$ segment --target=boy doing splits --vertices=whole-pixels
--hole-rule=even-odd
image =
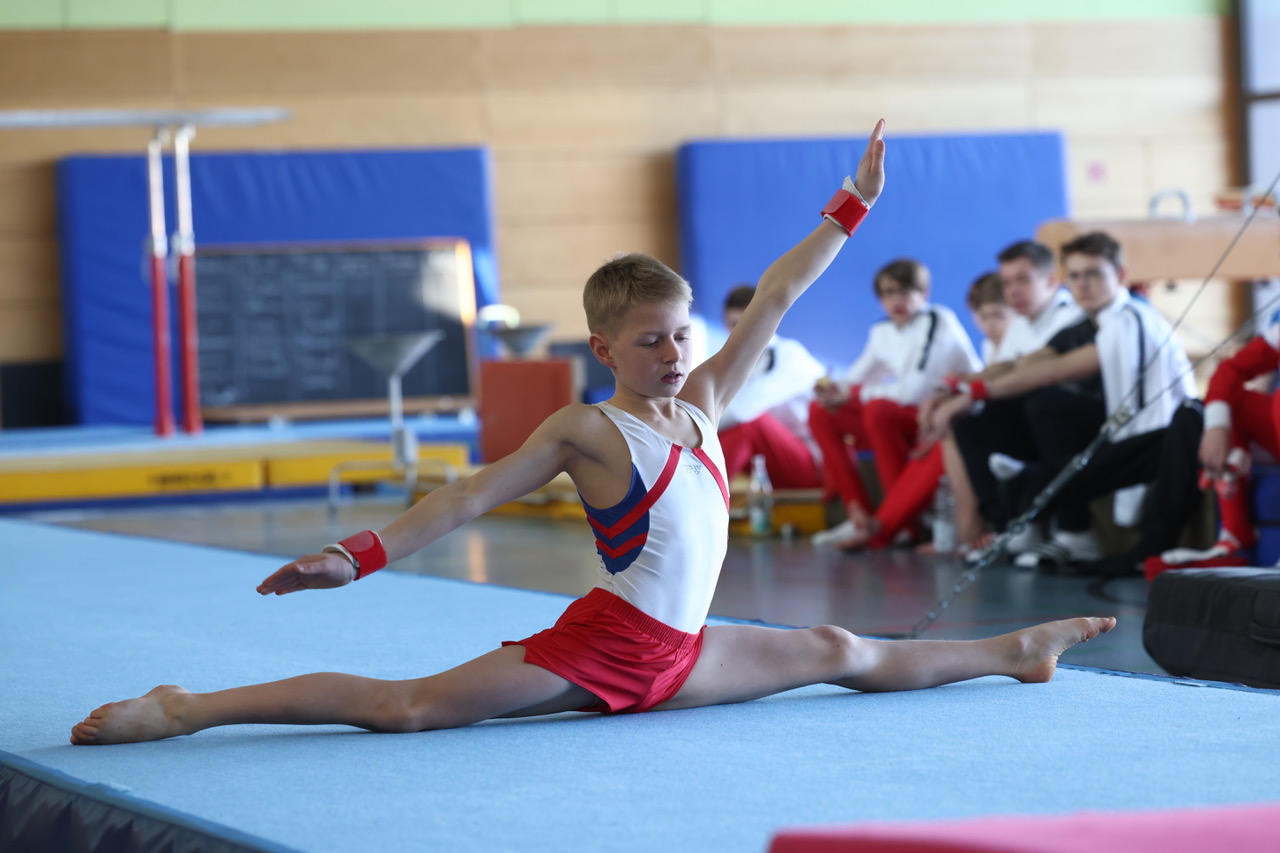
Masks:
[[[1032,682],[1049,680],[1064,649],[1113,628],[1114,618],[1082,618],[1051,623],[980,641],[871,641],[832,626],[790,630],[738,625],[703,627],[727,541],[727,511],[715,422],[755,364],[786,310],[827,267],[883,188],[883,127],[878,122],[856,173],[823,212],[831,216],[765,271],[756,294],[722,350],[689,374],[689,285],[651,257],[633,254],[609,261],[589,279],[584,297],[594,353],[616,376],[616,391],[605,406],[569,405],[548,418],[519,450],[463,481],[436,490],[376,534],[368,530],[281,567],[258,587],[262,595],[341,586],[433,542],[480,514],[568,472],[581,494],[601,552],[599,583],[552,628],[437,675],[395,682],[327,672],[200,695],[164,685],[137,699],[102,706],[73,728],[72,743],[97,744],[158,739],[234,723],[345,724],[375,731],[404,732],[464,726],[481,720],[582,710],[618,713],[740,702],[823,681],[862,691],[909,690],[997,673]]]

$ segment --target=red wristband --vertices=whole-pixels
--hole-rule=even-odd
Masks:
[[[380,538],[376,532],[370,530],[366,530],[339,541],[341,545],[347,549],[356,561],[356,581],[386,566],[388,562],[386,551]]]
[[[824,217],[832,221],[848,233],[851,236],[870,210],[861,200],[847,190],[839,189],[821,212]]]
[[[971,380],[969,383],[969,395],[975,402],[989,399],[989,391],[985,380]]]

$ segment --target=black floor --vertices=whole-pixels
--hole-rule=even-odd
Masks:
[[[793,626],[833,623],[870,636],[907,634],[965,577],[958,561],[919,555],[906,549],[855,556],[815,549],[806,539],[760,541],[733,538],[711,611],[716,615]],[[1110,635],[1068,651],[1063,662],[1136,672],[1162,672],[1141,647],[1146,585],[1140,578],[1106,581],[1042,575],[1005,566],[993,566],[974,579],[920,636],[931,639],[964,639],[998,633],[1039,621],[1075,615],[1115,615],[1120,623]],[[26,518],[83,528],[291,557],[317,551],[319,547],[358,530],[385,526],[401,509],[400,501],[366,497],[344,504],[332,519],[323,499],[134,509],[113,509],[32,513]],[[586,523],[490,514],[397,565],[397,570],[578,595],[590,588],[597,560]],[[495,639],[501,639],[501,626],[495,626]]]

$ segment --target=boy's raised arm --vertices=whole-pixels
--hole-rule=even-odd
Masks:
[[[880,119],[874,128],[853,179],[846,179],[845,186],[822,213],[831,211],[807,237],[775,261],[760,278],[755,294],[723,348],[690,376],[688,391],[716,420],[747,379],[757,359],[772,337],[785,313],[794,302],[827,268],[852,232],[841,222],[857,222],[882,193],[885,180],[884,166],[885,146],[883,138],[885,123]]]

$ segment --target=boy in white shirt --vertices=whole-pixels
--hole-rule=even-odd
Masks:
[[[1013,514],[1013,507],[988,467],[991,455],[997,453],[1024,460],[1036,459],[1035,443],[1028,421],[1031,409],[1047,409],[1056,412],[1064,424],[1076,425],[1082,448],[1104,420],[1100,388],[1094,400],[1081,399],[1081,386],[1045,387],[1029,394],[992,401],[961,416],[952,425],[952,435],[945,439],[964,461],[967,477],[982,517],[996,530],[1003,530]],[[1028,240],[1013,243],[997,253],[998,271],[1007,305],[1017,314],[984,370],[963,380],[990,380],[1013,368],[1018,359],[1053,354],[1047,345],[1059,332],[1081,322],[1085,317],[1070,295],[1060,287],[1054,252],[1042,244]],[[929,422],[934,407],[958,392],[955,382],[927,401],[921,410],[921,421]],[[1038,538],[1023,537],[1013,551],[1038,544]]]
[[[1165,320],[1145,302],[1131,298],[1125,286],[1125,271],[1120,245],[1106,233],[1095,232],[1081,236],[1062,247],[1062,258],[1072,295],[1097,329],[1093,340],[1043,357],[1024,359],[995,379],[970,382],[961,394],[936,407],[933,429],[941,433],[946,424],[980,400],[1008,398],[1057,383],[1100,377],[1108,416],[1127,406],[1133,415],[1064,486],[1048,508],[1057,526],[1051,541],[1019,557],[1018,564],[1051,569],[1076,563],[1081,574],[1122,574],[1137,570],[1142,560],[1175,544],[1198,501],[1196,455],[1204,421],[1185,351]],[[1139,543],[1128,553],[1109,560],[1080,559],[1076,543],[1089,532],[1075,527],[1060,509],[1084,506],[1089,500],[1116,491],[1116,522],[1129,525],[1141,516]],[[1031,427],[1039,445],[1042,464],[1030,464],[1012,476],[1021,494],[1019,509],[1023,509],[1073,457],[1078,449],[1069,442],[1055,449],[1053,424],[1032,421]],[[1144,501],[1139,489],[1150,482],[1153,486]]]
[[[814,537],[819,544],[841,542],[855,533],[859,519],[866,519],[872,508],[848,447],[871,450],[882,489],[887,494],[895,485],[915,446],[918,432],[918,407],[948,375],[968,375],[982,366],[966,331],[950,308],[928,303],[930,280],[928,268],[916,261],[902,258],[886,265],[874,276],[875,293],[889,317],[873,326],[864,349],[839,382],[821,381],[815,387],[816,400],[810,409],[810,430],[822,453],[825,490],[830,494],[838,494],[851,520]]]
[[[726,476],[732,477],[748,470],[752,457],[757,454],[765,456],[765,466],[774,487],[785,489],[818,488],[822,481],[815,459],[816,446],[810,446],[808,420],[813,385],[827,372],[822,364],[798,341],[774,335],[742,388],[722,415],[719,425],[719,436],[725,458]],[[755,285],[741,285],[730,290],[724,304],[724,325],[732,333],[755,293]]]

